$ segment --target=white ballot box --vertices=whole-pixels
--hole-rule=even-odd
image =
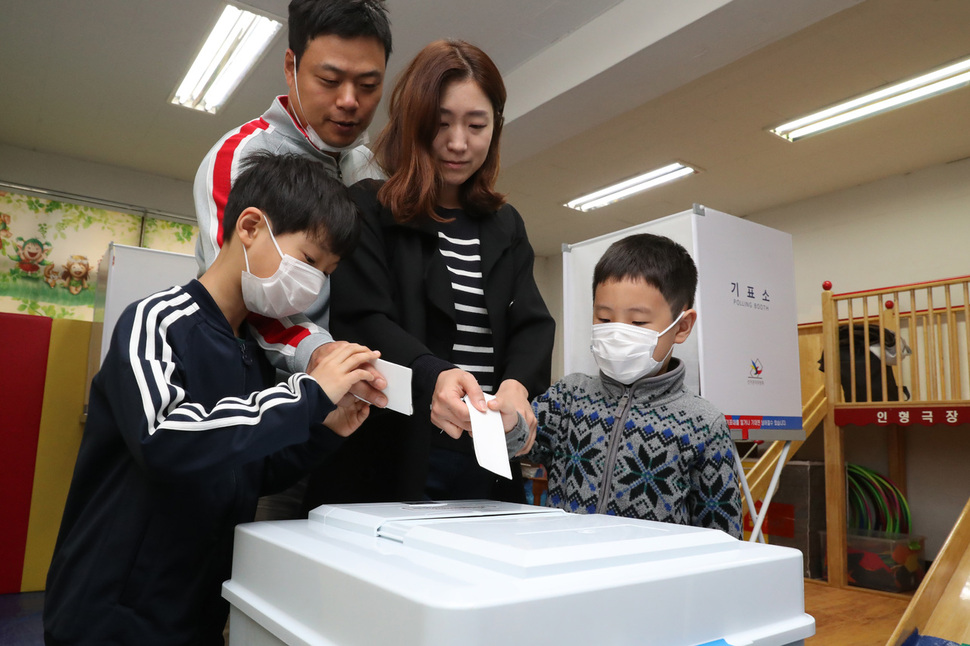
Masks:
[[[312,511],[308,520],[261,522],[237,526],[231,579],[223,584],[223,595],[231,605],[229,645],[411,646],[507,646],[532,643],[571,645],[765,646],[799,644],[814,633],[814,619],[805,613],[801,553],[795,549],[738,541],[720,531],[600,515],[574,515],[553,509],[488,501],[460,501],[444,503],[394,503],[322,506]]]

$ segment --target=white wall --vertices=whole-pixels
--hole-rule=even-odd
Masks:
[[[556,320],[556,337],[553,355],[552,368],[552,377],[553,383],[563,376],[563,279],[562,275],[563,269],[561,254],[556,256],[536,256],[534,273],[537,285],[550,312]]]

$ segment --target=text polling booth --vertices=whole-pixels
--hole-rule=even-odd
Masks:
[[[694,303],[699,315],[693,332],[686,342],[675,347],[674,354],[686,364],[686,387],[714,403],[725,415],[734,440],[803,440],[793,256],[791,235],[699,205],[690,210],[563,247],[564,287],[564,372],[598,373],[590,348],[592,317],[592,277],[595,264],[612,242],[637,233],[661,234],[679,243],[690,253],[698,268],[699,280]],[[787,453],[787,444],[761,511],[765,513]],[[738,458],[738,466],[750,510],[754,509]],[[761,523],[756,521],[752,538],[757,539]]]

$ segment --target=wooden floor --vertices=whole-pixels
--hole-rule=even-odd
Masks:
[[[805,580],[805,611],[816,619],[816,635],[806,640],[806,646],[885,646],[908,605],[909,600],[855,589],[838,589],[821,582]]]
[[[807,580],[805,584],[805,611],[816,619],[816,635],[806,640],[806,646],[885,646],[908,603],[906,600],[874,594],[862,591],[831,588],[824,583]],[[42,592],[18,595],[0,595],[0,643],[12,646],[42,646],[41,612],[43,597]]]

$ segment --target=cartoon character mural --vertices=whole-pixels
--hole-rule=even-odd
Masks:
[[[11,220],[11,216],[6,213],[0,213],[0,253],[4,253],[4,249],[6,245],[6,239],[13,237],[9,227]]]
[[[70,293],[76,295],[88,286],[88,278],[91,271],[91,268],[87,257],[82,255],[72,255],[64,266],[64,271],[62,277],[66,284]]]
[[[111,243],[130,246],[143,246],[172,252],[190,254],[194,252],[196,229],[190,225],[22,194],[0,191],[0,312],[43,316],[54,319],[93,320],[95,313],[96,290],[99,259]]]
[[[25,239],[19,235],[15,242],[16,252],[16,257],[12,255],[7,256],[17,263],[18,267],[25,275],[33,277],[37,275],[40,270],[41,266],[51,264],[46,259],[52,247],[51,243],[34,238]]]
[[[55,288],[61,281],[60,273],[54,263],[46,266],[43,273],[44,279],[51,288]]]
[[[60,272],[53,263],[44,268],[44,279],[52,289],[59,285],[65,286],[71,294],[76,295],[80,294],[82,290],[88,287],[90,274],[92,270],[88,258],[83,255],[70,255],[67,263],[62,266]]]

